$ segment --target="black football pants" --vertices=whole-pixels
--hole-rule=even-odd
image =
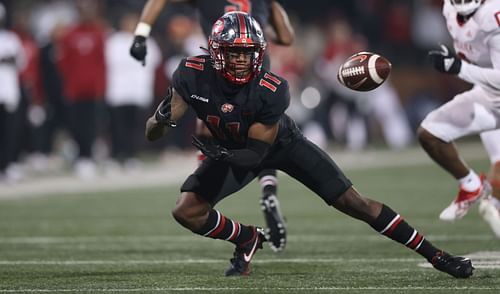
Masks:
[[[214,161],[207,157],[194,173],[187,178],[181,188],[181,192],[195,192],[209,202],[213,206],[222,199],[238,191],[254,179],[262,169],[277,169],[286,173],[299,181],[323,199],[326,203],[330,205],[349,188],[352,184],[336,164],[325,152],[302,136],[297,136],[286,143],[278,143],[272,147],[270,152],[259,167],[250,171],[233,167],[223,162]]]

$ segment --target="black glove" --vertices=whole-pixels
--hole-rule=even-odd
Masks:
[[[452,74],[457,75],[460,71],[462,62],[460,58],[455,55],[447,46],[441,44],[441,50],[437,50],[429,51],[428,55],[435,69],[443,73]]]
[[[144,67],[145,63],[145,58],[147,54],[146,37],[138,35],[137,34],[134,38],[132,45],[130,49],[130,53],[132,57],[141,62]]]
[[[232,156],[233,155],[230,151],[223,147],[214,143],[212,140],[208,140],[204,142],[203,142],[198,138],[196,136],[192,136],[192,145],[199,149],[203,154],[212,159],[217,161],[225,159]]]
[[[155,112],[155,119],[160,123],[170,127],[175,127],[177,126],[175,122],[171,120],[171,103],[173,92],[172,94],[172,89],[169,87],[165,98],[164,99],[159,105]]]

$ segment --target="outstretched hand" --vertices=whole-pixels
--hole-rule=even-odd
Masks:
[[[133,42],[130,49],[130,55],[137,60],[141,62],[144,67],[145,65],[145,58],[147,54],[147,52],[146,37],[138,35],[137,34],[134,38]]]
[[[201,141],[200,139],[193,135],[192,138],[192,145],[199,149],[203,154],[212,159],[218,161],[218,160],[222,160],[231,156],[233,156],[231,152],[225,148],[219,145],[215,144],[210,140],[206,140],[205,142]]]
[[[171,102],[173,94],[172,89],[168,87],[168,91],[165,98],[164,99],[159,105],[155,112],[155,117],[156,121],[160,123],[169,127],[175,127],[177,126],[175,122],[171,119],[172,114],[171,107]]]
[[[440,50],[429,51],[428,55],[435,69],[443,73],[452,74],[457,75],[460,71],[462,62],[460,58],[455,55],[446,45],[441,44]]]

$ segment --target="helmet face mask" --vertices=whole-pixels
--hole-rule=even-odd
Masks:
[[[255,50],[255,48],[249,47],[245,48],[237,47],[228,47],[223,51],[225,64],[224,65],[226,71],[233,76],[238,80],[244,79],[248,76],[252,74],[254,60],[258,59],[258,54]]]
[[[465,16],[471,15],[473,13],[480,7],[484,0],[450,0],[452,4],[455,8],[458,14]]]
[[[262,66],[266,44],[262,31],[257,21],[247,14],[242,12],[231,12],[225,14],[215,22],[210,36],[208,42],[209,52],[212,59],[214,68],[225,78],[229,81],[236,84],[244,84],[248,82],[260,73]]]

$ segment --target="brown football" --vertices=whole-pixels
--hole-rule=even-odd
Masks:
[[[391,63],[385,58],[377,54],[369,52],[359,52],[349,57],[342,65],[339,69],[337,76],[340,83],[353,90],[360,91],[369,91],[374,89],[381,85],[386,80],[390,73],[391,69]]]

